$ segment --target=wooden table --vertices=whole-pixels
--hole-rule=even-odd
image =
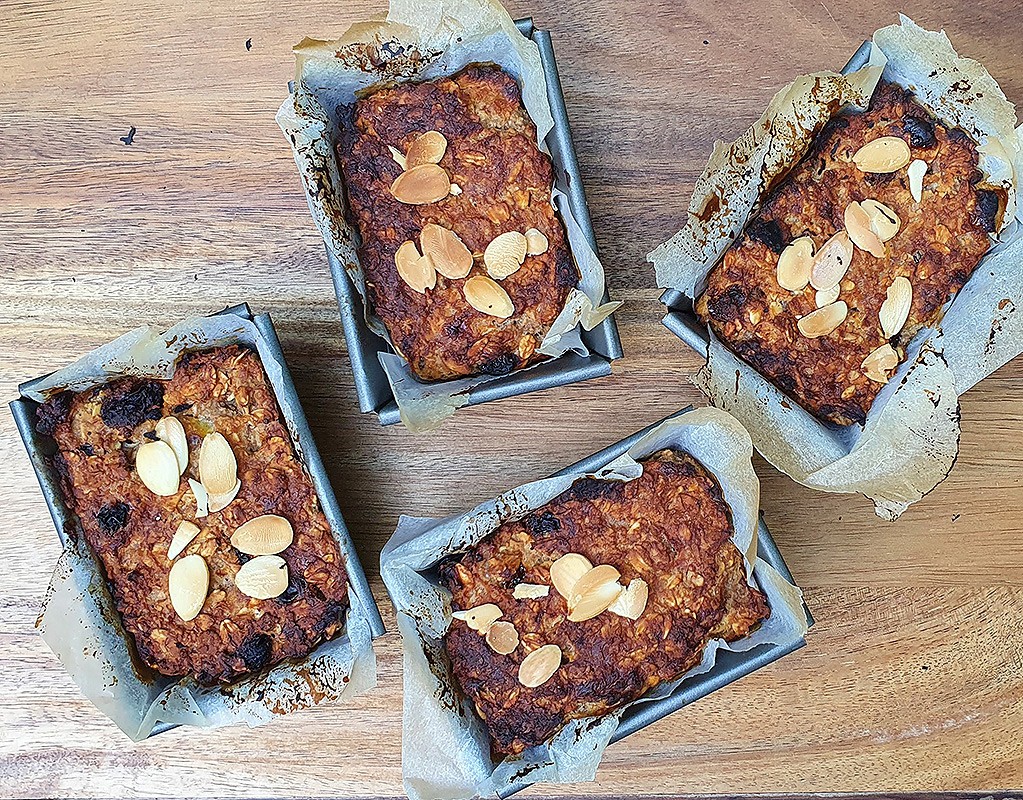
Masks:
[[[717,138],[732,139],[761,113],[772,93],[799,72],[839,67],[873,29],[894,21],[894,7],[876,0],[773,0],[752,4],[586,1],[510,5],[552,31],[594,222],[612,294],[626,302],[618,317],[627,355],[609,378],[463,410],[437,433],[415,436],[359,414],[321,241],[309,217],[291,156],[273,118],[292,70],[291,45],[306,35],[338,37],[351,21],[382,11],[382,0],[320,0],[308,3],[126,3],[107,0],[7,3],[0,15],[0,390],[10,400],[19,382],[56,368],[142,322],[164,325],[241,301],[272,312],[322,454],[331,469],[332,480],[390,630],[395,620],[378,575],[378,554],[401,513],[442,516],[563,466],[701,397],[688,381],[700,360],[663,328],[647,252],[680,227],[692,186]],[[758,460],[765,516],[817,619],[806,648],[609,748],[594,784],[531,789],[529,797],[827,791],[999,790],[1023,787],[1023,491],[1021,465],[1023,360],[1016,359],[962,398],[962,451],[952,477],[893,526],[876,518],[866,499],[809,492]],[[397,633],[378,640],[379,686],[350,704],[298,713],[258,729],[179,730],[133,745],[82,697],[32,627],[58,551],[57,539],[9,414],[0,414],[0,796],[400,796],[401,659]],[[928,28],[945,27],[960,50],[984,62],[1013,101],[1023,102],[1023,20],[1007,3],[906,0],[900,7]]]

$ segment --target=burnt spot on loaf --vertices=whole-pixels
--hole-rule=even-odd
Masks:
[[[539,513],[531,513],[522,519],[522,523],[534,538],[540,538],[556,532],[560,530],[561,524],[555,515],[548,510],[545,510]]]
[[[976,206],[971,216],[971,220],[983,230],[991,234],[996,230],[1000,204],[1000,198],[998,192],[982,189],[977,191],[977,199]]]
[[[272,640],[270,636],[264,633],[255,633],[247,637],[238,649],[237,654],[243,661],[247,670],[254,671],[259,670],[270,662],[272,655]]]
[[[36,430],[44,435],[51,436],[55,435],[57,428],[61,422],[67,418],[73,397],[73,393],[69,391],[64,391],[46,400],[37,410]]]
[[[774,252],[779,254],[783,251],[785,246],[784,235],[777,221],[770,219],[762,220],[757,218],[748,225],[746,231],[748,238],[763,244]]]
[[[110,428],[133,428],[146,420],[158,420],[162,415],[163,393],[163,385],[159,382],[135,379],[128,379],[117,382],[104,397],[101,406],[101,419]]]
[[[903,122],[903,132],[909,136],[911,146],[919,148],[929,148],[935,144],[935,129],[934,125],[930,120],[919,117],[911,116],[907,116]]]
[[[495,376],[501,376],[506,375],[513,371],[518,364],[518,357],[510,353],[505,353],[490,360],[483,364],[481,370],[485,374]]]
[[[124,528],[127,524],[131,509],[125,502],[116,502],[114,503],[105,505],[100,508],[96,516],[100,529],[107,534],[115,532]]]
[[[741,315],[747,300],[747,296],[743,287],[738,284],[730,284],[723,293],[709,298],[707,302],[707,309],[710,317],[721,322],[726,322],[737,318]]]
[[[615,499],[621,494],[624,484],[617,480],[602,480],[588,477],[576,480],[572,485],[559,499],[563,501],[580,500]]]

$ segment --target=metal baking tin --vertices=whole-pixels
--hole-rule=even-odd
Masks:
[[[714,691],[755,671],[804,646],[805,639],[788,645],[765,645],[744,653],[719,650],[714,667],[709,671],[686,681],[667,697],[634,705],[625,711],[618,727],[610,741],[611,745]],[[645,435],[666,421],[679,417],[692,410],[690,406],[655,423],[613,445],[578,462],[551,476],[556,477],[568,474],[595,472],[628,450]],[[787,581],[795,583],[761,515],[758,528],[758,556],[779,572]],[[534,783],[523,779],[500,793],[501,797],[506,798]],[[804,605],[808,626],[815,623],[810,610]]]
[[[382,426],[400,423],[399,411],[385,373],[378,359],[378,352],[390,352],[388,343],[370,330],[365,321],[362,297],[354,287],[343,266],[327,248],[327,256],[334,284],[361,412],[376,412]],[[582,331],[582,339],[591,353],[584,358],[571,351],[556,359],[490,381],[468,392],[468,406],[608,375],[613,361],[622,357],[623,352],[616,324],[612,314],[591,331]],[[549,32],[534,28],[531,17],[515,21],[519,30],[538,45],[555,126],[546,138],[560,186],[565,189],[572,212],[595,253],[597,248],[574,148],[563,94]],[[603,302],[609,301],[606,289]]]
[[[667,312],[662,319],[662,324],[699,354],[706,356],[709,343],[709,334],[706,326],[696,315],[693,306],[693,299],[673,289],[668,289],[661,295],[660,300],[667,308]],[[871,42],[865,41],[841,71],[843,75],[854,71],[867,64]]]
[[[386,631],[350,534],[344,522],[333,491],[307,422],[294,384],[286,364],[281,346],[269,314],[252,315],[247,303],[223,309],[219,314],[233,314],[252,321],[265,338],[282,369],[283,393],[276,396],[277,402],[291,413],[295,422],[293,434],[324,514],[338,538],[345,561],[350,588],[359,599],[366,612],[373,638],[381,637]],[[65,506],[58,479],[48,462],[56,452],[53,442],[35,430],[36,411],[40,404],[24,395],[48,376],[43,376],[18,386],[19,396],[9,404],[62,545],[77,525],[74,514]],[[150,735],[161,733],[177,726],[161,722]]]

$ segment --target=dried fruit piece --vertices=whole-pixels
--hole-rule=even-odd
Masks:
[[[435,164],[428,163],[411,168],[399,175],[391,185],[390,190],[395,199],[404,204],[419,205],[432,203],[443,199],[448,196],[450,189],[450,183],[449,178],[445,170]]]
[[[513,598],[518,599],[537,599],[549,596],[550,587],[546,585],[525,583],[520,583],[515,586],[513,592]]]
[[[533,651],[524,658],[519,667],[518,676],[519,683],[528,688],[536,688],[547,682],[555,673],[561,665],[562,651],[557,645],[547,644]]]
[[[833,235],[821,248],[817,253],[814,259],[810,275],[810,284],[816,289],[827,289],[840,282],[846,273],[851,263],[853,255],[853,244],[847,232],[843,230]]]
[[[410,145],[405,155],[406,169],[413,169],[418,166],[430,164],[435,165],[441,161],[447,149],[447,140],[439,131],[429,131],[417,137]]]
[[[852,160],[860,171],[870,173],[890,173],[908,165],[911,159],[910,148],[904,140],[898,137],[885,136],[871,141],[862,146],[854,155]]]
[[[791,242],[782,252],[779,257],[777,267],[777,281],[782,288],[792,292],[799,292],[803,290],[809,281],[812,267],[814,262],[814,243],[810,237],[800,237]]]
[[[547,251],[549,246],[549,242],[547,236],[536,227],[528,229],[525,233],[526,245],[527,245],[526,256],[534,256],[541,255]]]
[[[229,492],[218,494],[208,494],[208,509],[210,513],[215,513],[220,511],[227,507],[236,497],[241,487],[241,482],[239,479]]]
[[[817,308],[821,308],[835,302],[839,297],[841,289],[840,284],[836,284],[829,289],[819,290],[815,292],[815,304]]]
[[[187,479],[193,493],[196,503],[196,518],[204,518],[208,516],[209,512],[209,498],[208,493],[203,485],[199,482],[192,479]]]
[[[469,628],[484,634],[496,620],[502,616],[502,611],[496,604],[488,603],[465,610],[453,612],[452,617],[466,622]]]
[[[485,636],[487,644],[498,654],[507,655],[515,650],[519,642],[519,635],[512,622],[499,621],[493,623],[487,631]]]
[[[420,235],[420,244],[424,255],[429,257],[430,262],[438,273],[449,279],[458,279],[465,278],[473,267],[473,257],[471,252],[454,231],[437,224],[430,223],[425,225]]]
[[[845,228],[852,242],[859,248],[877,258],[883,257],[885,253],[885,246],[877,234],[871,229],[871,219],[860,203],[854,201],[847,206],[844,213],[844,220]]]
[[[848,313],[848,305],[840,300],[816,310],[798,319],[797,326],[801,334],[808,338],[816,338],[830,334],[844,322]]]
[[[922,160],[916,159],[908,167],[907,172],[911,194],[916,203],[920,203],[922,199],[923,179],[928,169],[928,163]]]
[[[579,553],[567,553],[552,563],[549,571],[552,583],[560,595],[568,602],[579,579],[593,568],[591,562]]]
[[[195,618],[201,611],[206,599],[209,585],[209,569],[204,559],[199,554],[192,554],[174,562],[170,570],[168,581],[168,589],[171,603],[176,614],[184,621],[189,621]]]
[[[485,248],[483,259],[488,273],[493,279],[502,280],[516,272],[521,266],[526,256],[527,250],[527,241],[525,236],[517,231],[508,231],[497,236]]]
[[[237,462],[230,444],[222,434],[215,432],[204,437],[200,450],[199,459],[199,473],[200,481],[210,495],[215,495],[229,492],[238,481],[237,472]]]
[[[200,530],[199,526],[192,522],[183,520],[178,525],[168,549],[168,558],[172,560],[176,558],[195,538],[199,534]]]
[[[892,239],[898,232],[901,226],[901,220],[895,211],[886,205],[872,198],[864,199],[860,204],[870,221],[870,228],[883,243]]]
[[[628,585],[608,608],[610,612],[623,617],[634,620],[638,619],[647,605],[649,589],[648,584],[642,579],[636,578],[630,581]]]
[[[177,460],[180,476],[187,469],[189,460],[187,438],[182,424],[175,416],[167,416],[159,420],[155,427],[155,432],[159,439],[167,443],[174,452]]]
[[[159,496],[172,496],[178,491],[180,476],[177,458],[171,446],[162,440],[145,442],[137,449],[135,467],[139,477],[143,483],[150,491]]]
[[[514,312],[514,306],[508,294],[502,287],[489,277],[480,275],[476,275],[466,281],[463,287],[463,293],[468,303],[474,308],[482,313],[501,318],[509,318]]]
[[[407,169],[407,161],[404,155],[395,147],[389,145],[387,146],[392,158],[395,162],[403,171]]]
[[[283,558],[276,555],[259,555],[244,563],[235,576],[235,586],[244,594],[252,598],[264,600],[276,597],[283,593],[288,587],[289,577],[287,565]]]
[[[420,294],[425,294],[426,289],[434,289],[436,285],[436,270],[430,258],[421,256],[414,242],[408,241],[401,244],[395,254],[395,264],[399,275],[408,286]]]
[[[614,567],[605,564],[596,566],[585,574],[576,582],[568,602],[569,613],[568,620],[575,622],[581,622],[595,617],[604,611],[617,599],[623,588],[618,582],[620,574]]]
[[[881,306],[879,313],[879,320],[885,337],[890,339],[898,334],[902,329],[908,317],[912,301],[912,285],[906,277],[897,276],[887,290],[886,297]]]
[[[246,522],[237,528],[231,538],[231,545],[243,553],[254,556],[278,554],[292,544],[294,536],[292,525],[288,520],[280,516],[271,514],[257,517]]]
[[[883,384],[887,383],[889,379],[888,372],[898,366],[899,356],[897,352],[890,344],[886,343],[872,351],[864,360],[861,365],[864,375],[872,381]]]

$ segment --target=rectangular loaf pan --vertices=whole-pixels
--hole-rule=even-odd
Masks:
[[[387,342],[373,333],[366,324],[362,299],[342,266],[327,247],[327,256],[334,284],[361,412],[375,412],[383,426],[400,422],[399,410],[377,354],[390,351]],[[590,331],[582,331],[582,339],[590,353],[584,358],[570,351],[559,358],[490,381],[468,392],[468,406],[608,375],[611,371],[611,362],[622,357],[622,346],[613,314]],[[559,184],[565,189],[572,212],[595,253],[597,248],[571,135],[567,112],[549,32],[534,28],[531,18],[516,20],[519,30],[538,45],[555,126],[546,138]],[[609,301],[606,291],[603,302]]]
[[[246,303],[224,309],[220,314],[232,314],[252,321],[266,339],[282,368],[284,393],[276,396],[278,404],[293,414],[296,429],[292,433],[300,444],[301,457],[309,474],[324,514],[340,541],[351,589],[365,607],[374,639],[386,632],[352,539],[346,526],[301,406],[297,392],[284,358],[278,337],[269,314],[253,315]],[[58,480],[49,463],[54,451],[53,444],[35,430],[36,412],[40,404],[24,395],[48,376],[43,376],[18,386],[19,396],[9,404],[62,545],[76,526],[75,516],[65,505]],[[176,725],[162,723],[154,728],[152,735],[171,729]]]

